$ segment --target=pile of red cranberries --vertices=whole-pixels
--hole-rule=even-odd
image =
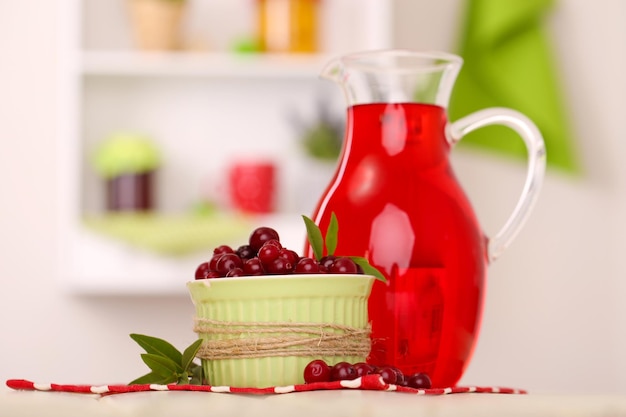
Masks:
[[[247,244],[239,246],[236,250],[227,245],[221,245],[215,248],[209,261],[201,263],[197,268],[195,274],[195,279],[246,276],[296,274],[350,274],[363,273],[362,269],[350,257],[325,256],[318,260],[308,257],[301,257],[294,251],[282,246],[278,233],[270,227],[258,227],[251,234]]]
[[[431,381],[429,377],[426,373],[416,373],[407,377],[397,368],[390,366],[376,367],[372,365],[362,362],[351,364],[347,362],[340,362],[334,365],[330,366],[323,360],[319,359],[309,362],[304,370],[304,379],[306,383],[339,381],[342,380],[353,380],[359,377],[372,374],[379,374],[385,383],[414,388],[419,389],[426,389],[431,388]]]

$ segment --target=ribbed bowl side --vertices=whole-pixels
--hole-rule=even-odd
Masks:
[[[354,289],[350,291],[350,285],[339,285],[338,295],[328,295],[334,291],[326,286],[333,285],[332,281],[324,280],[311,284],[309,276],[306,288],[299,286],[292,292],[297,295],[287,296],[288,290],[282,288],[277,297],[270,291],[257,291],[258,298],[249,297],[239,292],[243,299],[237,299],[236,292],[221,292],[224,297],[207,297],[207,288],[196,291],[190,285],[190,291],[195,304],[197,317],[226,322],[267,323],[330,323],[364,329],[368,326],[367,301],[371,289],[372,279],[364,286],[362,281],[354,280]],[[272,356],[268,351],[268,356],[257,358],[202,360],[203,367],[211,385],[218,386],[253,387],[257,388],[298,384],[304,383],[303,372],[306,365],[312,360],[321,358],[331,364],[343,361],[354,362],[365,361],[365,356]],[[198,335],[205,340],[219,340],[252,337],[247,334],[200,334]],[[259,333],[251,336],[260,338],[293,334],[277,334]],[[269,283],[265,282],[251,282],[247,290],[254,292],[253,285]],[[221,285],[228,285],[227,280],[222,280]]]

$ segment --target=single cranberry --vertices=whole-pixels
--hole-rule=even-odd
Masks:
[[[217,254],[213,255],[209,262],[209,267],[211,271],[217,271],[217,263],[223,254]]]
[[[274,240],[280,241],[278,233],[274,229],[267,227],[259,227],[254,230],[251,234],[249,238],[249,244],[255,252],[258,251],[265,242],[271,239],[276,239]]]
[[[226,277],[235,277],[244,276],[244,272],[243,269],[239,267],[236,267],[230,270],[226,273]]]
[[[218,273],[220,272],[215,271],[211,271],[207,274],[207,278],[218,278],[223,277]]]
[[[306,383],[323,382],[329,382],[331,377],[331,369],[325,361],[321,360],[314,360],[307,364],[304,370],[304,379]]]
[[[397,377],[396,380],[395,384],[401,386],[406,386],[407,384],[407,379],[403,372],[398,368],[396,367],[392,367],[396,372]]]
[[[388,384],[396,384],[398,377],[396,370],[392,367],[386,366],[387,367],[382,367],[378,372],[381,376],[384,382]]]
[[[209,271],[210,272],[211,272],[209,264],[209,262],[202,262],[197,268],[195,272],[195,279],[203,279],[208,278]]]
[[[336,257],[332,255],[328,255],[323,257],[319,260],[319,263],[320,265],[325,267],[329,272],[330,270],[330,268],[334,262],[336,258]]]
[[[216,247],[213,252],[214,255],[218,254],[233,253],[235,252],[230,246],[226,245],[221,245],[217,247]]]
[[[357,378],[357,374],[355,369],[353,365],[347,362],[340,362],[336,364],[331,368],[331,381],[352,380]]]
[[[356,265],[353,260],[347,257],[339,257],[334,260],[328,271],[331,273],[344,274],[357,274],[357,269]]]
[[[280,249],[284,248],[283,247],[279,240],[275,239],[270,239],[263,243],[265,244],[262,245],[271,245],[275,246]]]
[[[264,275],[264,269],[260,260],[258,257],[253,257],[253,258],[246,260],[243,265],[243,270],[246,275],[253,276]]]
[[[280,251],[279,256],[280,257],[284,259],[289,263],[294,266],[296,265],[299,259],[299,258],[298,254],[294,251],[286,248],[282,248]]]
[[[244,260],[250,259],[254,257],[255,256],[255,252],[254,251],[250,245],[241,245],[237,250],[236,252],[238,256]]]
[[[272,262],[279,257],[280,250],[277,246],[270,244],[264,244],[259,250],[257,256],[264,265],[268,265]]]
[[[358,362],[353,365],[355,369],[358,378],[366,375],[374,374],[374,368],[370,365],[364,362]]]
[[[396,385],[406,387],[408,387],[408,381],[407,377],[403,375],[401,379],[403,379],[402,380],[396,383]]]
[[[313,274],[319,272],[319,264],[312,258],[305,257],[298,260],[295,267],[294,272],[302,274]]]
[[[425,373],[415,373],[407,378],[407,386],[418,389],[428,389],[432,387],[432,383],[430,377]]]
[[[240,268],[244,265],[240,257],[234,253],[226,253],[221,256],[217,263],[217,271],[220,275],[224,276],[232,269],[236,268]]]
[[[293,265],[289,264],[288,262],[281,258],[276,258],[268,264],[263,263],[265,269],[267,273],[272,274],[288,274],[293,270]]]

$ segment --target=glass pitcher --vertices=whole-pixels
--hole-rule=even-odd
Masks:
[[[325,231],[333,211],[339,220],[339,235],[336,255],[363,255],[387,277],[387,283],[376,281],[369,302],[369,315],[372,327],[372,349],[368,361],[371,365],[394,365],[405,374],[428,372],[435,387],[454,386],[462,376],[472,353],[480,325],[487,266],[505,250],[522,226],[538,195],[545,171],[545,149],[542,137],[535,125],[525,116],[511,109],[497,108],[484,109],[451,123],[447,119],[446,109],[456,77],[462,65],[462,58],[446,53],[419,53],[397,49],[349,54],[331,61],[322,72],[321,76],[340,84],[347,101],[347,120],[344,144],[335,174],[313,213],[312,219]],[[466,133],[490,124],[506,125],[520,135],[528,149],[528,170],[519,201],[507,221],[496,235],[488,239],[482,232],[470,203],[456,179],[449,160],[449,152]],[[307,246],[304,253],[312,257],[312,249]]]

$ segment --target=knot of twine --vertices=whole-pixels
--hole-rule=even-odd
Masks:
[[[371,347],[369,335],[371,331],[369,325],[365,328],[359,328],[329,323],[256,322],[228,322],[195,317],[194,322],[194,331],[199,334],[214,335],[225,338],[214,340],[205,340],[196,356],[202,359],[210,360],[288,356],[312,356],[316,357],[329,356],[368,356]]]

